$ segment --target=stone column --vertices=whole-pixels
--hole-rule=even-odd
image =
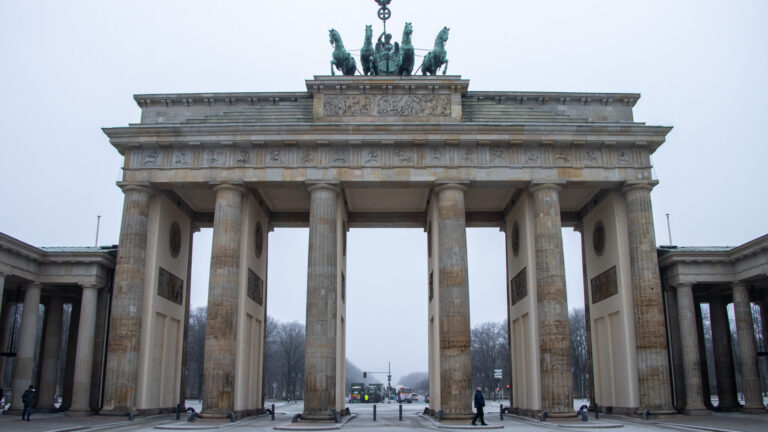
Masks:
[[[7,276],[7,274],[3,272],[0,272],[0,320],[4,316],[2,308],[4,296],[4,292],[5,280]],[[0,395],[1,399],[2,395]],[[0,350],[2,349],[1,347]]]
[[[38,396],[38,409],[45,410],[55,410],[55,397],[59,368],[59,359],[61,340],[63,299],[59,296],[55,296],[50,299],[46,308],[45,337],[42,346],[42,366],[40,386]]]
[[[208,296],[203,385],[203,412],[210,416],[225,416],[234,410],[235,375],[237,306],[239,278],[240,241],[242,218],[242,203],[245,190],[242,186],[230,184],[222,184],[214,187],[216,198]]]
[[[336,405],[336,351],[337,339],[336,326],[337,251],[337,201],[340,188],[327,184],[317,184],[309,187],[310,197],[309,243],[307,284],[305,363],[305,392],[303,417],[312,420],[327,420],[333,418],[331,410]]]
[[[699,350],[699,343],[694,302],[691,284],[680,283],[676,285],[678,312],[682,349],[686,399],[685,404],[685,414],[708,413],[701,398],[703,393],[701,375],[701,369]]]
[[[14,303],[6,302],[3,308],[2,314],[3,318],[0,322],[0,352],[4,352],[9,351],[8,347],[12,324],[13,326],[13,314],[15,311],[16,304]],[[0,357],[0,387],[3,387],[4,382],[6,364],[8,364],[8,357]]]
[[[12,384],[13,394],[11,409],[22,409],[21,395],[33,382],[33,372],[35,361],[35,357],[37,330],[41,289],[41,284],[37,283],[32,283],[26,287],[20,332],[18,350],[14,368]]]
[[[710,299],[710,318],[711,320],[715,370],[719,403],[718,408],[722,411],[734,411],[740,406],[737,398],[735,374],[731,341],[731,333],[727,311],[727,307],[726,303],[722,297],[717,296]]]
[[[659,272],[650,195],[652,187],[649,183],[627,184],[623,189],[627,206],[628,232],[633,303],[636,338],[640,411],[649,410],[655,413],[674,412],[671,397],[670,371],[667,345],[666,324]]]
[[[76,349],[75,369],[73,386],[72,403],[70,411],[87,413],[91,411],[90,404],[90,396],[96,321],[96,309],[99,285],[83,285]]]
[[[117,261],[115,271],[108,346],[107,368],[104,409],[118,412],[135,411],[135,395],[137,383],[141,320],[143,301],[149,205],[152,192],[147,186],[126,184],[122,188],[125,196]]]
[[[472,396],[470,342],[470,320],[465,207],[464,195],[466,188],[456,184],[446,184],[435,188],[438,198],[437,206],[438,232],[438,265],[439,297],[440,395],[441,407],[445,419],[465,419],[472,415]]]
[[[573,415],[571,358],[570,357],[570,334],[568,318],[567,301],[559,199],[560,186],[553,184],[535,184],[529,189],[533,197],[534,215],[537,296],[539,320],[539,342],[541,369],[541,387],[542,409],[548,411],[550,415]]]
[[[741,363],[742,391],[744,395],[745,402],[742,412],[751,413],[762,413],[766,411],[762,400],[761,385],[757,367],[757,360],[756,345],[752,315],[747,286],[743,282],[737,281],[732,284],[734,308],[736,322],[738,343]]]

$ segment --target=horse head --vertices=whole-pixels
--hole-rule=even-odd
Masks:
[[[366,25],[365,30],[365,39],[368,40],[372,40],[373,31],[372,29],[372,25]]]
[[[329,30],[330,40],[330,44],[333,46],[335,43],[340,42],[341,39],[339,34],[335,29],[331,29]]]
[[[405,38],[407,36],[411,36],[413,32],[412,25],[412,23],[410,22],[406,22],[405,25],[403,33],[403,38]]]
[[[446,26],[439,32],[438,37],[438,38],[444,45],[446,41],[447,42],[449,34],[449,30],[451,30]]]

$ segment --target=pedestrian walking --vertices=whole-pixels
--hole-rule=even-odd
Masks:
[[[476,409],[476,413],[471,424],[476,426],[476,421],[480,418],[481,425],[487,425],[484,420],[484,414],[483,409],[485,405],[485,401],[484,396],[482,392],[481,387],[477,387],[474,397],[474,405]]]
[[[30,417],[33,405],[34,405],[36,397],[35,393],[35,389],[34,385],[30,385],[28,389],[22,394],[22,402],[24,406],[22,414],[22,420],[30,421]]]

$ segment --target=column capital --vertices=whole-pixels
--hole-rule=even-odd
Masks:
[[[643,182],[631,181],[625,182],[621,189],[623,193],[635,190],[641,190],[646,189],[649,193],[659,182],[656,180],[648,182],[648,181]]]
[[[86,283],[84,284],[80,284],[80,285],[83,290],[88,289],[94,289],[98,290],[102,288],[104,286],[99,284],[93,283]]]
[[[678,290],[683,289],[692,289],[693,283],[682,282],[679,282],[672,285]]]
[[[733,288],[738,288],[736,287],[742,288],[740,287],[748,288],[747,284],[743,281],[738,280],[730,282],[730,286]]]
[[[131,191],[145,192],[151,195],[154,194],[154,190],[150,184],[151,183],[135,182],[116,182],[117,186],[120,187],[124,194],[125,193]]]
[[[439,181],[434,182],[434,191],[439,193],[444,190],[455,189],[461,190],[462,192],[466,192],[468,188],[461,182]],[[469,182],[464,182],[467,183]]]
[[[242,183],[238,182],[229,182],[225,183],[211,182],[210,184],[214,192],[217,192],[221,190],[230,190],[242,193],[246,193],[246,188]]]
[[[554,182],[532,182],[528,188],[529,192],[534,193],[541,190],[555,190],[559,192],[562,188],[562,183]]]
[[[307,189],[310,193],[316,190],[326,189],[337,193],[337,194],[341,192],[341,189],[338,182],[324,182],[306,181]]]
[[[42,288],[42,283],[35,281],[33,281],[25,286],[25,288]]]

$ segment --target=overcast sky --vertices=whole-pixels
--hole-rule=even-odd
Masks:
[[[261,91],[305,91],[304,79],[329,73],[328,28],[338,29],[348,49],[360,48],[366,23],[380,29],[374,0],[320,1],[31,1],[3,0],[0,11],[0,231],[36,246],[93,245],[97,215],[101,215],[100,245],[118,242],[123,195],[114,182],[120,179],[122,159],[99,128],[138,122],[140,112],[131,95],[138,93]],[[675,127],[664,144],[652,157],[660,183],[652,193],[658,244],[668,244],[665,213],[671,214],[673,243],[680,245],[738,245],[768,232],[765,164],[768,154],[764,128],[768,114],[768,25],[768,1],[586,1],[394,0],[388,28],[398,41],[405,21],[412,21],[414,46],[428,49],[444,24],[451,28],[447,49],[451,73],[470,80],[470,90],[637,92],[643,94],[634,111],[636,121]],[[426,369],[426,239],[423,230],[354,229],[349,233],[347,356],[363,370],[384,370],[390,360],[395,376]],[[279,229],[269,235],[268,313],[280,321],[305,321],[307,230]],[[506,318],[503,234],[494,229],[470,229],[468,237],[472,324]],[[211,229],[196,234],[192,304],[206,304]],[[579,236],[564,229],[570,307],[583,305]]]

